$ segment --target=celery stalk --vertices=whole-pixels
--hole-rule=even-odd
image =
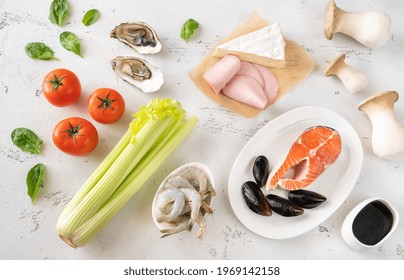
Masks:
[[[168,118],[163,120],[154,121],[146,124],[135,138],[126,147],[106,172],[75,209],[71,212],[67,218],[69,222],[65,224],[65,234],[69,235],[79,226],[96,213],[102,205],[105,203],[115,190],[139,162],[152,144],[163,134],[172,123],[172,119]]]
[[[157,99],[151,101],[147,106],[143,106],[135,115],[135,119],[130,125],[129,130],[113,150],[85,183],[60,216],[57,225],[57,231],[61,238],[72,247],[83,246],[93,238],[103,227],[125,204],[140,188],[158,168],[171,153],[182,141],[199,120],[193,115],[189,120],[185,120],[186,112],[177,101],[168,99]]]
[[[88,243],[110,220],[144,184],[162,164],[173,151],[184,139],[198,121],[197,117],[192,117],[184,124],[182,124],[180,128],[171,134],[175,134],[165,142],[161,143],[153,149],[153,150],[130,176],[126,178],[122,185],[120,187],[120,191],[115,193],[113,197],[88,221],[79,228],[78,229],[71,241],[78,246],[82,246]]]
[[[87,194],[94,186],[106,172],[117,158],[122,152],[129,143],[131,139],[132,135],[130,131],[128,130],[111,151],[86,181],[66,207],[63,211],[60,217],[59,216],[58,226],[65,225],[61,222],[65,220],[67,216],[84,198]]]

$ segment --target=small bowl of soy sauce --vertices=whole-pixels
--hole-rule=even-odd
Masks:
[[[361,251],[379,246],[393,233],[397,226],[399,221],[399,214],[395,207],[390,203],[384,199],[380,198],[370,198],[361,202],[354,208],[351,211],[347,216],[344,221],[341,229],[341,233],[344,240],[351,248],[357,251]]]

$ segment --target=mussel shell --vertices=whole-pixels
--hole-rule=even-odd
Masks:
[[[266,183],[269,176],[269,163],[268,159],[264,156],[258,156],[254,162],[253,167],[253,174],[254,178],[258,185],[258,186],[263,187]]]
[[[263,193],[256,183],[251,181],[247,181],[249,182],[244,183],[242,187],[242,194],[245,201],[248,207],[254,212],[260,215],[267,216],[271,216],[272,212],[271,211],[270,206]]]
[[[320,194],[313,191],[306,190],[300,189],[301,190],[290,191],[288,194],[288,198],[290,201],[303,208],[310,209],[314,208],[320,205],[326,201],[326,197]]]
[[[287,217],[290,217],[302,215],[304,213],[304,209],[284,198],[276,195],[270,194],[265,197],[266,198],[272,210],[280,215]]]

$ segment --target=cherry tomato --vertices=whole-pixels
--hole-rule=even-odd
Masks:
[[[80,82],[78,78],[72,71],[65,69],[57,69],[48,73],[44,78],[42,85],[42,91],[46,99],[52,104],[59,107],[64,107],[70,105],[74,103],[79,99],[81,92],[81,86]]]
[[[116,91],[112,89],[108,88],[99,88],[90,95],[88,99],[88,109],[90,114],[94,120],[100,123],[107,124],[113,123],[119,120],[122,116],[125,110],[125,103],[123,97]]]
[[[76,156],[81,156],[86,155],[93,151],[96,147],[98,143],[98,133],[96,129],[92,123],[85,119],[78,117],[70,117],[59,122],[55,127],[53,131],[52,138],[54,143],[59,149],[68,154]]]

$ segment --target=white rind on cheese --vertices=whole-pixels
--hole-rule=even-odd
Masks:
[[[285,41],[283,37],[278,23],[273,24],[244,35],[222,44],[217,47],[213,55],[215,57],[222,57],[228,54],[237,55],[241,60],[262,65],[268,67],[282,68],[285,64]]]
[[[247,34],[220,45],[216,48],[249,53],[274,59],[279,60],[283,60],[285,56],[285,44],[278,22],[253,32]]]

